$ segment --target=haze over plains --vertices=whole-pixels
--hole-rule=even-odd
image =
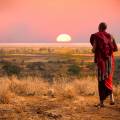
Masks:
[[[117,42],[120,42],[120,33],[119,35],[120,27],[119,23],[120,19],[120,13],[119,15],[120,7],[120,0],[0,0],[0,43],[55,43],[58,35],[61,34],[65,33],[69,34],[72,38],[71,42],[73,43],[84,42],[89,42],[89,38],[91,33],[97,32],[97,27],[99,23],[99,22],[104,21],[108,24],[108,32],[111,32],[115,37]]]

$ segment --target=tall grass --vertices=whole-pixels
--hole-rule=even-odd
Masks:
[[[30,78],[28,79],[23,80],[19,80],[15,77],[13,77],[10,81],[8,78],[4,78],[0,79],[0,103],[9,103],[11,99],[11,95],[20,96],[38,96],[45,97],[45,96],[54,98],[63,99],[74,99],[78,97],[79,96],[93,96],[97,94],[98,93],[97,88],[97,81],[95,77],[88,77],[84,79],[76,79],[70,82],[62,81],[63,82],[57,81],[55,81],[51,84],[41,79],[34,79],[34,80]],[[119,87],[114,87],[114,94],[119,97],[120,93]]]
[[[4,80],[5,79],[1,80],[0,81],[0,103],[9,103],[10,97],[9,85],[10,83],[8,79]]]

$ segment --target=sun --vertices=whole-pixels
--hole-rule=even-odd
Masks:
[[[72,39],[70,35],[68,34],[61,34],[57,36],[56,41],[59,42],[70,42]]]

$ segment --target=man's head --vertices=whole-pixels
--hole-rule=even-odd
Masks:
[[[98,30],[101,31],[105,31],[107,28],[107,24],[105,22],[101,22],[98,27]]]

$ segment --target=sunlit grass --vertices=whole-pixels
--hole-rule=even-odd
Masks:
[[[13,93],[17,96],[49,96],[62,99],[73,99],[79,96],[94,96],[98,95],[97,86],[97,82],[96,77],[88,77],[84,79],[76,79],[70,82],[64,81],[54,81],[52,84],[44,81],[45,80],[39,79],[37,78],[33,80],[32,78],[27,79],[19,80],[15,77],[14,77],[10,80],[7,78],[1,78],[0,83],[0,102],[3,103],[8,103],[10,98],[11,93]],[[118,96],[120,95],[119,86],[118,87],[114,87],[114,92],[116,96]]]

